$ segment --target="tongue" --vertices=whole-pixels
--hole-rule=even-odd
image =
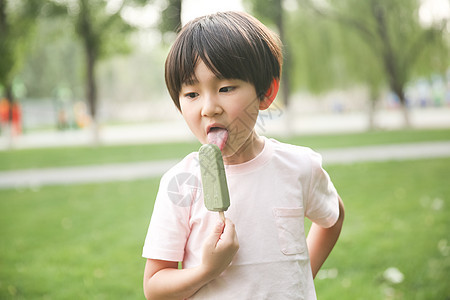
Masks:
[[[228,137],[228,132],[226,129],[222,128],[212,128],[208,134],[208,143],[210,144],[214,144],[218,146],[220,150],[223,150],[227,141]]]

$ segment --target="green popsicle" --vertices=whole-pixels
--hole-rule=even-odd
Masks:
[[[215,211],[219,212],[222,219],[225,220],[224,214],[223,212],[227,210],[230,205],[230,201],[226,177],[222,155],[218,146],[214,144],[204,144],[199,150],[199,160],[200,164],[203,189],[204,202],[207,209],[211,211]]]

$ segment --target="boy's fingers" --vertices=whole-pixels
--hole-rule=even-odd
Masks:
[[[223,233],[225,236],[229,236],[236,235],[235,229],[235,225],[234,224],[230,219],[226,219],[225,223],[226,222]]]
[[[224,230],[225,224],[222,220],[218,220],[213,231],[213,235],[218,236],[218,237],[222,234]]]
[[[223,241],[227,241],[227,244],[232,245],[236,248],[240,247],[239,246],[236,232],[234,223],[231,220],[227,219],[226,220],[226,224],[223,232],[222,239]]]
[[[222,220],[218,220],[213,230],[209,235],[207,243],[215,247],[220,238],[220,237],[223,233],[225,224],[224,223]]]

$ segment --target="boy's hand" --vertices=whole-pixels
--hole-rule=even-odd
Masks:
[[[239,245],[235,229],[235,225],[227,218],[224,224],[223,220],[219,220],[211,233],[206,240],[203,246],[203,253],[202,264],[208,274],[214,277],[218,276],[228,267],[239,248]]]

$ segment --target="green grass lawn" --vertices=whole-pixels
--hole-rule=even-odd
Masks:
[[[0,279],[0,299],[143,299],[142,286],[142,274],[145,260],[141,256],[143,242],[153,207],[153,201],[159,181],[157,178],[141,181],[69,186],[44,187],[38,190],[0,190]]]
[[[198,142],[185,142],[181,143],[132,145],[118,146],[84,147],[32,149],[0,151],[0,170],[6,170],[51,167],[97,164],[130,162],[180,158],[193,151],[197,151],[200,145]],[[362,133],[296,136],[292,138],[281,138],[278,140],[294,144],[306,146],[317,149],[358,146],[381,144],[450,140],[450,128],[440,130],[411,130],[389,131],[377,131]]]
[[[145,260],[140,256],[158,184],[159,178],[138,181],[97,184],[45,187],[33,190],[0,190],[0,299],[143,299],[142,277]],[[326,166],[345,203],[346,209],[346,220],[340,240],[324,266],[320,276],[315,281],[319,299],[378,299],[450,299],[450,287],[448,280],[450,273],[450,188],[448,177],[450,163],[449,159],[439,159]],[[404,281],[395,284],[384,278],[383,273],[390,267],[397,268],[404,276]]]
[[[450,159],[440,159],[397,162],[364,163],[347,166],[331,166],[327,168],[345,203],[346,209],[346,219],[341,238],[335,250],[322,268],[339,274],[335,279],[315,280],[320,299],[450,299],[450,286],[447,281],[450,276],[450,190],[448,173],[450,169]],[[404,282],[393,284],[384,278],[383,273],[392,266],[404,274]]]

